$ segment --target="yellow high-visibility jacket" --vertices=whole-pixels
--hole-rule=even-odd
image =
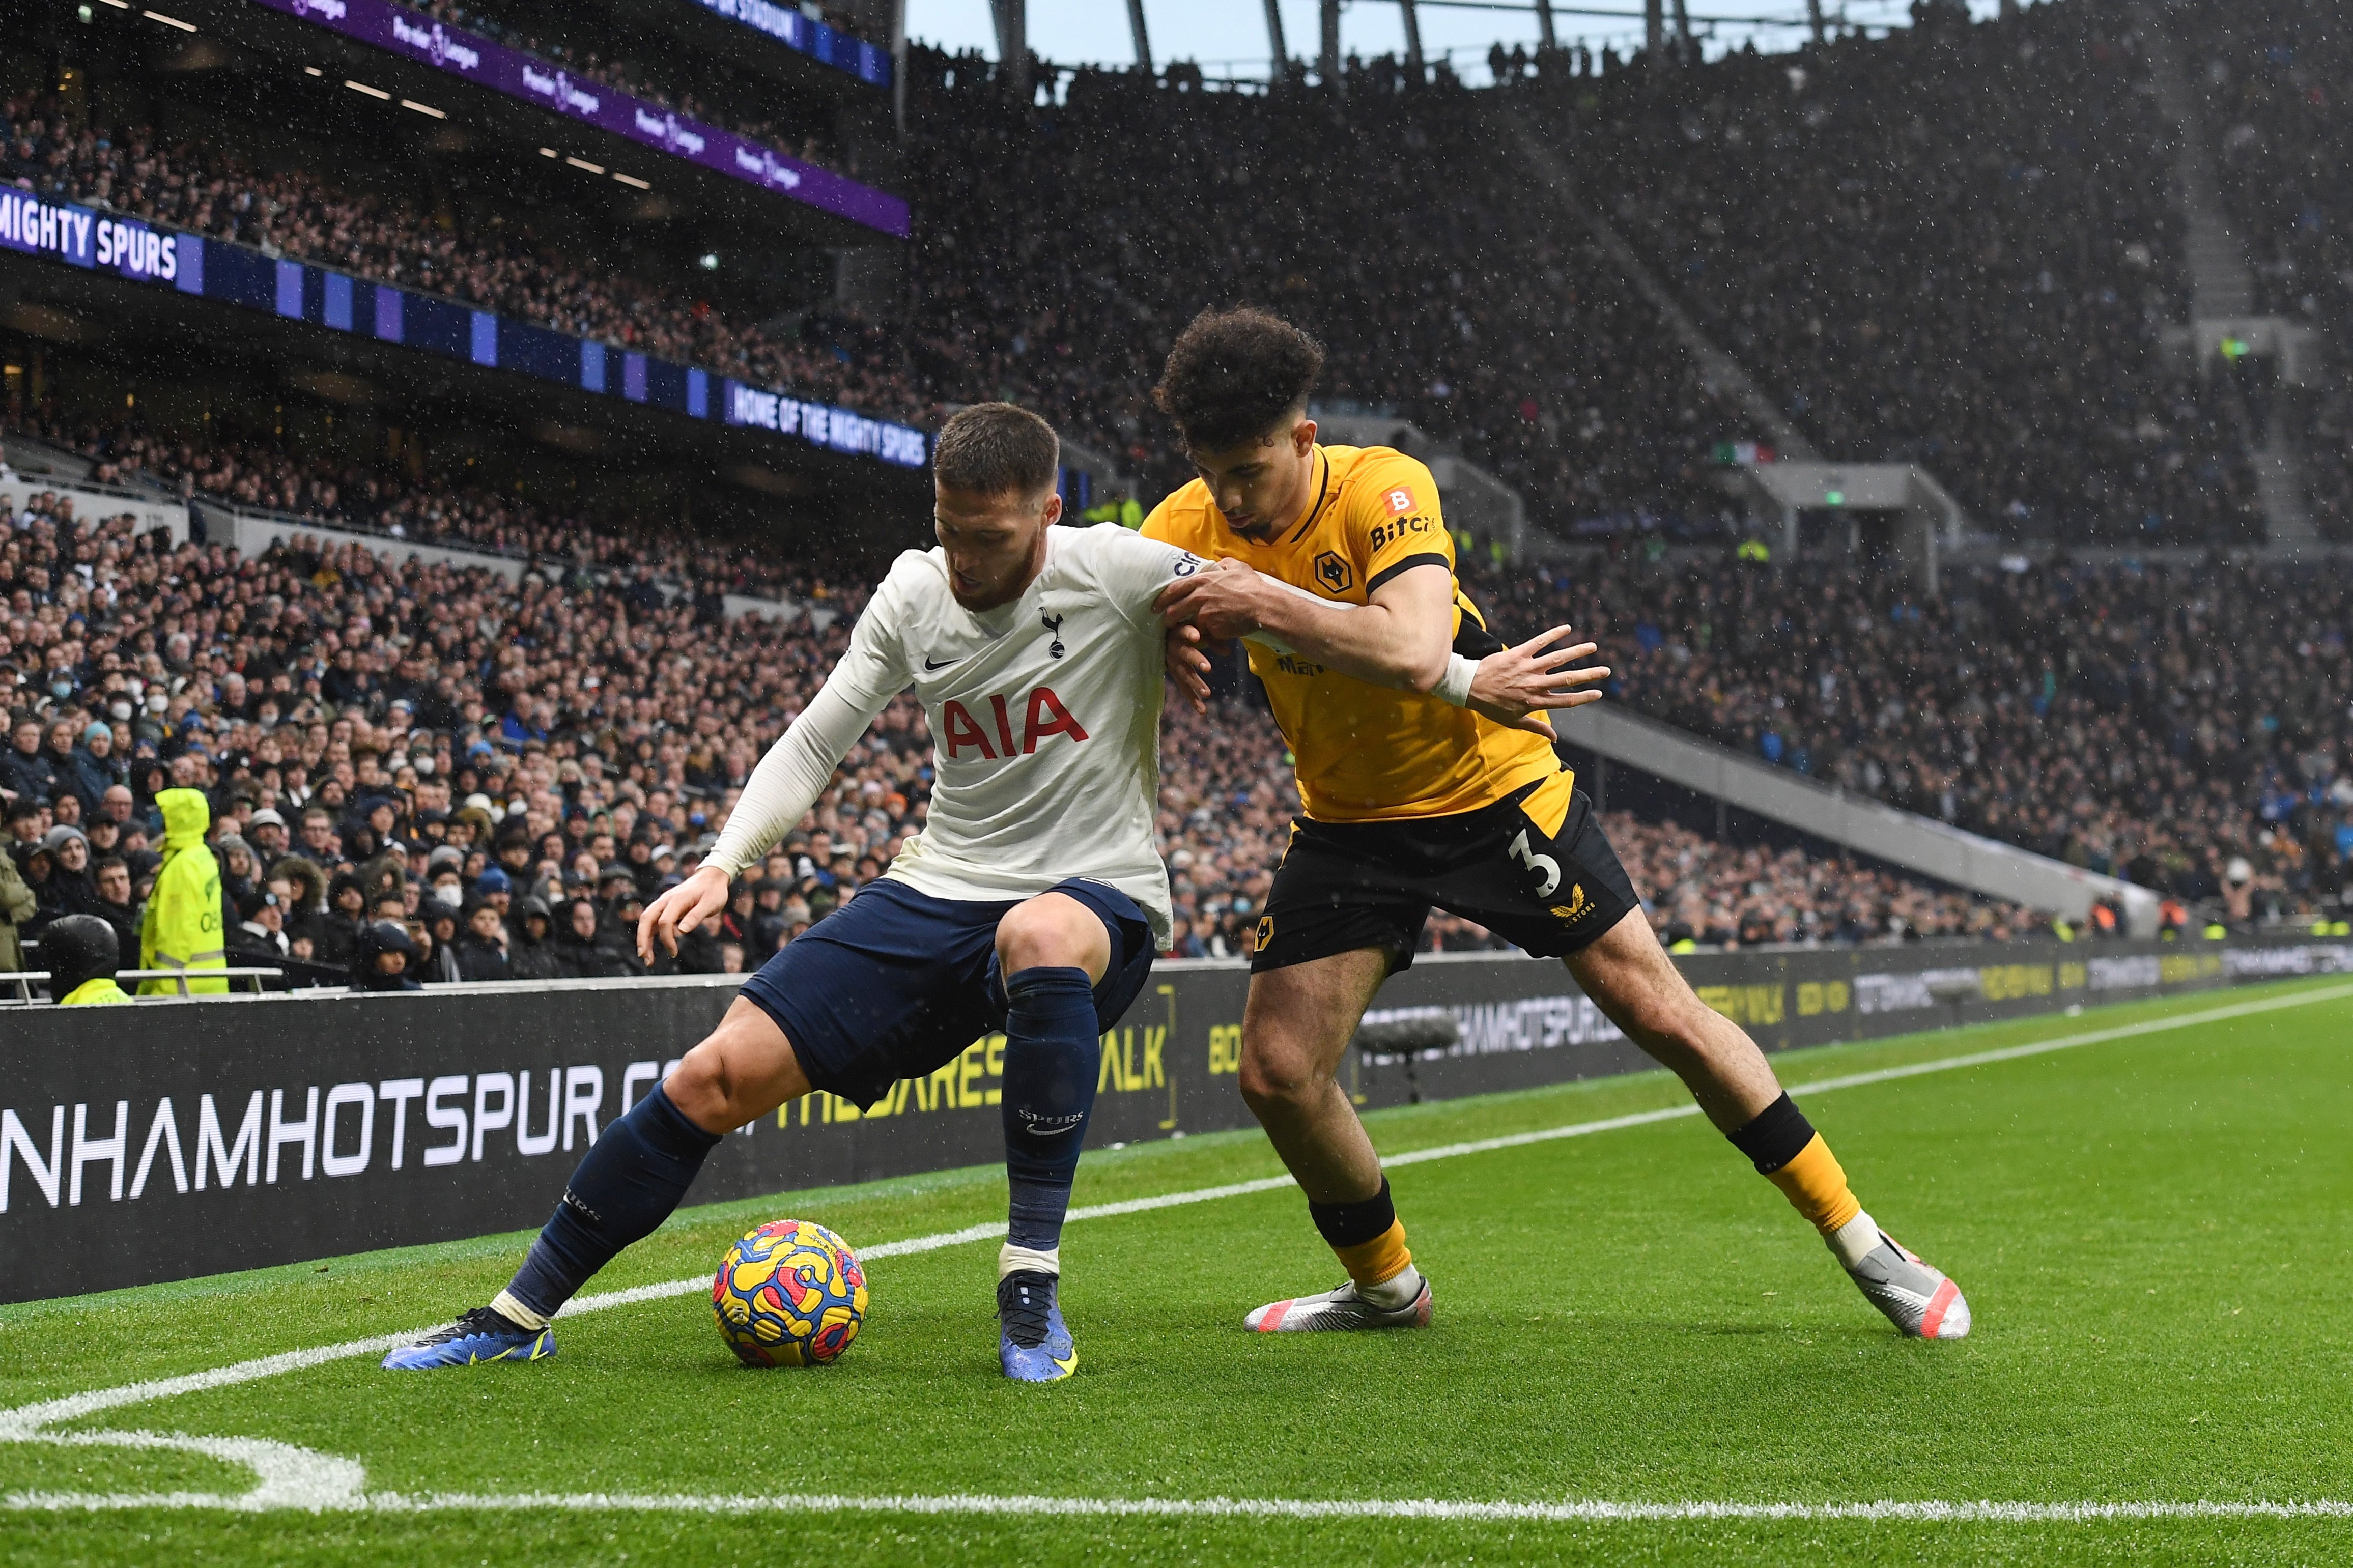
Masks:
[[[155,797],[166,821],[164,860],[142,923],[140,968],[194,971],[227,968],[219,868],[204,838],[210,824],[209,804],[202,792],[178,787],[162,792]],[[226,994],[229,988],[226,980],[179,979],[142,981],[141,995]]]

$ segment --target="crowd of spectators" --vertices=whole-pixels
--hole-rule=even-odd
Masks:
[[[2288,435],[2301,444],[2312,512],[2324,535],[2338,542],[2353,542],[2353,363],[2344,346],[2353,317],[2353,128],[2346,123],[2346,86],[2353,62],[2339,13],[2305,0],[2250,0],[2225,5],[2202,1],[2172,11],[2194,87],[2202,91],[2205,129],[2214,139],[2220,191],[2250,250],[2259,310],[2316,330],[2320,374],[2285,410]]]
[[[1728,501],[1713,477],[1715,450],[1745,431],[1714,399],[1658,315],[1627,287],[1577,218],[1577,193],[1536,194],[1518,160],[1500,156],[1479,96],[1457,85],[1373,91],[1364,72],[1344,115],[1323,94],[1172,92],[1133,72],[1079,70],[1056,109],[1022,110],[970,61],[961,71],[910,74],[914,134],[908,161],[918,199],[915,360],[926,385],[1016,393],[1080,437],[1163,488],[1187,478],[1146,397],[1173,335],[1205,304],[1249,300],[1280,310],[1317,333],[1328,351],[1322,396],[1332,408],[1393,415],[1460,448],[1521,490],[1535,521],[1562,533],[1644,531],[1722,535]]]
[[[892,346],[895,332],[851,315],[816,310],[773,333],[666,284],[640,278],[616,255],[541,242],[522,224],[489,208],[447,226],[408,202],[347,191],[304,171],[262,172],[211,142],[159,142],[148,130],[73,125],[53,100],[19,98],[0,106],[8,126],[0,152],[0,180],[58,200],[86,203],[468,303],[565,331],[893,417],[920,418],[924,405]]]
[[[890,325],[845,310],[817,310],[774,332],[631,271],[620,258],[543,245],[509,214],[456,212],[446,224],[382,195],[348,193],[306,173],[253,170],[217,148],[71,124],[52,104],[12,101],[0,179],[292,256],[892,418],[934,422],[947,404],[1004,394],[1040,405],[1076,437],[1160,484],[1182,476],[1145,395],[1173,333],[1206,302],[1254,297],[1307,321],[1332,348],[1327,393],[1335,406],[1400,416],[1461,447],[1526,493],[1538,521],[1567,532],[1721,533],[1728,521],[1714,456],[1743,430],[1712,398],[1654,313],[1625,288],[1565,204],[1530,203],[1514,168],[1485,154],[1476,100],[1461,87],[1363,99],[1344,120],[1312,95],[1183,94],[1123,73],[1081,72],[1062,107],[1034,112],[1015,108],[985,79],[958,88],[921,77],[908,163],[918,217],[907,320]]]
[[[1727,558],[1701,563],[1601,559],[1495,578],[1473,589],[1502,600],[1502,625],[1573,624],[1601,643],[1613,700],[1769,763],[2197,904],[2219,901],[2239,918],[2313,909],[2337,899],[2353,843],[2353,659],[2346,641],[2353,592],[2330,575],[2212,561],[2197,565],[1947,570],[1938,597],[1924,595],[1904,572],[1803,563],[1777,569]]]
[[[388,559],[297,534],[256,556],[134,531],[130,517],[85,521],[54,495],[34,497],[0,538],[0,665],[11,680],[0,775],[13,860],[37,905],[17,929],[29,938],[63,913],[100,913],[135,952],[139,905],[158,868],[161,792],[178,784],[207,795],[224,882],[223,924],[240,960],[350,964],[371,921],[400,921],[422,951],[421,972],[438,979],[635,973],[635,916],[709,847],[759,753],[797,713],[844,646],[863,594],[842,594],[834,615],[726,620],[626,581],[534,569],[521,577]],[[1297,793],[1280,738],[1262,708],[1235,700],[1199,717],[1179,704],[1166,718],[1160,844],[1170,868],[1181,956],[1246,953]],[[1660,927],[1706,942],[1839,941],[1964,933],[2021,918],[1839,862],[1728,849],[1627,819],[1612,824],[1655,902]],[[921,709],[901,698],[851,752],[819,805],[739,888],[728,916],[673,961],[696,972],[751,967],[880,873],[928,814],[931,744]],[[1439,949],[1499,945],[1478,927],[1441,915],[1427,937]]]
[[[762,78],[740,85],[729,79],[724,61],[715,67],[721,96],[682,86],[642,58],[617,59],[605,51],[574,44],[520,25],[501,14],[502,7],[459,4],[457,0],[424,0],[418,8],[438,20],[490,38],[515,50],[537,56],[575,76],[621,90],[667,110],[733,132],[806,163],[857,177],[860,172],[854,150],[838,146],[822,120],[755,111],[754,102],[788,110],[793,99]]]
[[[1977,26],[1927,5],[1916,27],[1780,58],[1736,53],[1704,66],[1598,71],[1572,53],[1494,93],[1365,67],[1343,104],[1320,89],[1207,93],[1131,71],[1076,70],[1057,105],[1013,104],[983,61],[913,51],[906,184],[916,212],[903,310],[886,321],[828,309],[766,329],[614,255],[543,242],[506,210],[425,212],[298,172],[260,172],[214,147],[73,124],[47,102],[13,101],[0,180],[112,206],[880,415],[925,424],[950,404],[1001,395],[1032,404],[1155,489],[1184,476],[1146,395],[1172,333],[1204,303],[1254,299],[1302,318],[1331,348],[1327,405],[1409,419],[1520,489],[1535,521],[1558,533],[1719,537],[1730,522],[1717,454],[1756,432],[1713,397],[1657,313],[1624,284],[1581,222],[1586,204],[1610,215],[1711,332],[1832,458],[1921,460],[1980,519],[2020,535],[2160,543],[2242,541],[2261,531],[2242,409],[2200,378],[2174,374],[2158,344],[2184,296],[2166,180],[2170,132],[2155,110],[2134,16],[2104,0],[2067,0]],[[1554,138],[1580,184],[1548,194],[1505,147],[1514,123]],[[2317,128],[2303,163],[2344,166]]]
[[[2168,206],[2172,128],[2156,110],[2134,12],[2095,0],[2073,0],[1972,26],[1956,6],[1922,5],[1918,26],[1877,39],[1840,41],[1797,58],[1736,53],[1706,67],[1590,90],[1576,83],[1517,93],[1574,164],[1591,172],[1595,199],[1688,304],[1700,322],[1832,460],[1919,460],[1981,521],[2012,534],[2153,545],[2260,540],[2261,518],[2238,411],[2163,355],[2159,338],[2183,307],[2178,217]]]
[[[457,544],[560,570],[647,577],[670,596],[702,597],[705,615],[717,615],[721,596],[731,593],[827,608],[854,569],[702,540],[683,530],[655,531],[621,518],[543,507],[484,484],[452,489],[413,479],[393,468],[299,454],[280,440],[216,437],[201,444],[151,432],[143,423],[127,419],[107,426],[31,415],[0,424],[0,433],[15,433],[90,459],[92,479],[102,485],[145,484],[167,494],[248,510],[269,510],[410,542]]]

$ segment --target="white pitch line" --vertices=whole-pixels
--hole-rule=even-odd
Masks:
[[[265,1356],[212,1370],[68,1396],[0,1412],[0,1440],[28,1436],[36,1429],[105,1410],[240,1384],[414,1343],[425,1329]],[[1791,1086],[1792,1094],[1815,1094],[1970,1068],[2351,997],[2351,983],[2021,1044]],[[1591,1134],[1698,1115],[1696,1105],[1684,1105],[1385,1156],[1384,1165],[1399,1166]],[[1294,1184],[1288,1175],[1073,1208],[1066,1220],[1106,1218],[1289,1188]],[[569,1316],[707,1291],[708,1277],[694,1277],[575,1298],[558,1315]],[[1004,1237],[1003,1224],[984,1224],[857,1249],[861,1260],[912,1255]]]
[[[1698,1522],[1867,1521],[2094,1524],[2111,1521],[2353,1519],[2353,1502],[2327,1499],[2290,1502],[2217,1500],[2075,1502],[1883,1500],[1862,1502],[1609,1501],[1514,1502],[1437,1500],[1099,1498],[973,1494],[876,1496],[815,1494],[769,1496],[617,1493],[423,1494],[372,1493],[340,1507],[375,1513],[502,1512],[621,1512],[723,1515],[851,1513],[926,1516],[1326,1520],[1416,1520],[1471,1522]],[[132,1509],[254,1509],[212,1493],[36,1493],[9,1494],[0,1504],[23,1510],[91,1511]]]
[[[2147,1020],[2040,1041],[1787,1086],[1790,1096],[1812,1095],[1992,1064],[2351,996],[2353,984],[2340,984],[2287,996],[2251,1001],[2157,1020]],[[1581,1136],[1698,1115],[1697,1104],[1683,1104],[1650,1111],[1493,1138],[1460,1142],[1381,1157],[1384,1167],[1399,1166]]]

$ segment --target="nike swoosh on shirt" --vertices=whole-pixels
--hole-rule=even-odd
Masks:
[[[953,659],[934,661],[926,657],[924,663],[924,668],[927,672],[936,670],[956,661]]]

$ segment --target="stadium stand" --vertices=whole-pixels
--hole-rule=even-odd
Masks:
[[[174,495],[285,513],[343,528],[418,542],[450,542],[494,554],[596,568],[645,569],[674,596],[732,593],[797,603],[828,601],[844,571],[827,574],[765,552],[702,544],[686,538],[554,513],[490,486],[438,489],[390,470],[298,455],[282,443],[260,437],[195,445],[151,434],[140,424],[119,424],[111,428],[28,421],[12,429],[90,457],[97,483],[149,480]]]
[[[1933,599],[1901,572],[1803,563],[1777,572],[1734,561],[1669,565],[1598,560],[1577,570],[1549,566],[1488,584],[1520,626],[1556,621],[1592,629],[1617,675],[1610,695],[1676,725],[1840,786],[2163,892],[2184,905],[2226,901],[2242,920],[2256,904],[2283,913],[2335,899],[2340,885],[2353,780],[2343,694],[2353,687],[2343,635],[2347,592],[2332,579],[2278,566],[2117,566],[1955,573]]]
[[[607,249],[543,244],[491,202],[450,208],[454,229],[445,229],[408,199],[355,193],[296,169],[265,174],[215,144],[162,143],[139,128],[117,137],[105,126],[72,127],[55,104],[17,98],[5,105],[8,132],[0,180],[58,199],[113,207],[146,219],[350,270],[359,275],[521,317],[536,323],[892,416],[919,416],[922,402],[886,347],[891,331],[851,312],[811,312],[795,324],[796,340],[781,338],[640,277]]]
[[[1979,26],[1926,6],[1923,25],[1880,39],[1840,41],[1799,59],[1735,55],[1654,91],[1646,84],[1547,99],[1529,114],[1604,185],[1598,197],[1725,347],[1762,382],[1832,460],[1917,460],[1943,479],[1982,524],[2015,535],[2161,544],[2259,541],[2263,530],[2242,429],[2161,353],[2160,331],[2181,300],[2178,223],[2167,204],[2167,128],[2153,110],[2133,24],[2111,6],[2040,5]]]
[[[1133,74],[1080,70],[1053,113],[1011,110],[986,69],[923,52],[911,62],[913,184],[924,195],[916,248],[922,374],[933,388],[1014,389],[1089,444],[1124,455],[1151,484],[1167,487],[1190,476],[1171,456],[1145,395],[1174,332],[1206,302],[1252,299],[1287,311],[1320,335],[1329,351],[1324,395],[1336,410],[1391,414],[1450,443],[1521,489],[1534,521],[1565,536],[1665,530],[1677,535],[1724,536],[1728,501],[1710,476],[1714,451],[1747,433],[1706,391],[1652,313],[1622,286],[1591,241],[1526,200],[1521,174],[1494,151],[1471,93],[1460,88],[1359,95],[1344,121],[1314,95],[1245,96],[1166,89]]]
[[[2340,97],[2350,60],[2337,15],[2324,6],[2273,0],[2246,5],[2194,5],[2174,11],[2176,35],[2199,38],[2198,50],[2186,63],[2206,97],[2206,119],[2225,204],[2250,248],[2259,310],[2325,330],[2320,384],[2284,399],[2275,415],[2300,442],[2315,521],[2324,538],[2353,542],[2353,384],[2337,336],[2353,303],[2345,225],[2353,220],[2353,183]],[[2256,359],[2243,378],[2258,420],[2272,415],[2274,367]]]
[[[872,314],[832,302],[765,321],[697,299],[627,251],[555,242],[463,194],[370,186],[230,151],[236,139],[105,130],[66,99],[14,98],[0,178],[921,422],[972,397],[1015,396],[1126,467],[1146,502],[1185,475],[1145,395],[1167,338],[1203,301],[1257,298],[1299,316],[1330,343],[1329,412],[1407,421],[1518,488],[1555,558],[1507,570],[1484,548],[1465,573],[1508,634],[1566,619],[1601,637],[1620,701],[1757,757],[2168,894],[2243,920],[2323,908],[2338,894],[2353,785],[2343,721],[2342,597],[2327,582],[2256,566],[1950,567],[1940,596],[1869,560],[1726,561],[1741,526],[1723,464],[1757,432],[1716,395],[1589,233],[1525,195],[1494,132],[1510,117],[1548,136],[1694,315],[1832,457],[1917,460],[1947,479],[1981,522],[2038,543],[2221,544],[2258,536],[2239,411],[2160,353],[2184,287],[2159,124],[2130,16],[2105,4],[2052,4],[1978,26],[1937,19],[1907,35],[1666,72],[1516,69],[1501,93],[1365,65],[1342,120],[1316,92],[1207,93],[1193,73],[1066,72],[1060,103],[1011,107],[984,61],[911,50],[905,174],[918,216],[902,288]],[[366,462],[240,421],[148,421],[88,387],[74,399],[18,405],[15,427],[91,456],[97,479],[528,562],[524,584],[446,567],[385,568],[315,541],[248,561],[114,534],[69,542],[94,581],[110,549],[124,572],[181,577],[191,604],[69,639],[52,521],[20,525],[7,571],[20,706],[79,715],[118,672],[167,688],[164,716],[132,715],[112,756],[206,744],[218,803],[235,816],[241,786],[217,756],[259,757],[261,703],[293,724],[305,643],[328,718],[241,787],[346,820],[357,794],[397,781],[394,696],[433,744],[396,816],[407,834],[482,795],[467,849],[522,824],[534,836],[520,882],[553,902],[602,890],[596,818],[682,860],[838,646],[872,559],[645,524],[627,506],[530,498],[402,453]],[[2029,930],[2035,918],[1802,849],[1725,844],[1619,812],[1610,830],[1655,891],[1655,920],[1704,941],[1850,941]],[[1246,700],[1204,718],[1171,711],[1163,821],[1188,953],[1241,951],[1293,794],[1277,741]],[[771,939],[871,873],[923,805],[921,717],[897,713],[843,771],[842,792],[748,907]],[[2329,125],[2295,122],[2310,58],[2264,38],[2302,22],[2285,4],[2250,15],[2215,91],[2239,94],[2214,120],[2243,212],[2284,213],[2289,184],[2328,179]],[[2280,310],[2337,312],[2331,188],[2316,184],[2257,261]],[[238,653],[223,608],[277,596],[270,646]],[[725,619],[726,592],[815,608],[780,625]],[[775,674],[733,691],[718,672],[739,656]],[[1431,944],[1478,947],[1486,934],[1440,919]],[[2316,432],[2347,406],[2336,394],[2313,403]],[[609,903],[591,924],[617,966]]]
[[[926,76],[910,161],[921,214],[910,321],[887,323],[849,308],[810,310],[779,335],[632,273],[622,256],[543,242],[492,205],[454,207],[447,228],[406,200],[352,191],[299,170],[263,174],[215,146],[164,145],[147,132],[69,127],[55,106],[16,100],[0,180],[293,256],[890,417],[935,420],[948,405],[1010,390],[1046,407],[1079,440],[1151,468],[1152,483],[1180,479],[1144,398],[1158,347],[1207,299],[1260,297],[1299,310],[1332,344],[1334,406],[1398,416],[1461,447],[1527,494],[1537,521],[1577,536],[1665,528],[1679,537],[1723,535],[1732,514],[1712,475],[1714,454],[1743,433],[1678,355],[1658,353],[1667,335],[1583,237],[1560,237],[1514,197],[1511,171],[1480,153],[1481,132],[1462,93],[1379,100],[1341,127],[1309,101],[1176,94],[1120,76],[1097,74],[1074,86],[1068,109],[1041,120],[1009,111],[984,80],[951,89]],[[1317,163],[1284,153],[1303,144],[1338,157],[1370,136],[1391,152],[1394,187],[1377,195],[1311,176]],[[1410,243],[1366,247],[1353,242],[1349,210],[1376,198]],[[1147,226],[1183,209],[1210,226],[1180,259]],[[1247,230],[1259,210],[1295,212],[1281,247]],[[1243,208],[1215,198],[1219,188],[1261,192],[1272,205]],[[975,135],[1002,152],[977,178],[969,155]],[[1295,263],[1314,246],[1329,247],[1315,268]],[[1065,157],[1073,141],[1091,151],[1076,168]],[[1276,274],[1264,262],[1278,252],[1294,258]]]
[[[229,879],[280,879],[305,952],[331,963],[346,960],[353,910],[380,881],[396,882],[424,938],[440,895],[459,925],[481,900],[500,905],[512,945],[528,943],[521,910],[534,898],[552,914],[553,961],[573,973],[638,972],[626,938],[634,906],[691,861],[768,739],[797,712],[843,645],[863,593],[841,595],[838,616],[724,620],[637,575],[544,560],[517,588],[494,573],[382,562],[364,549],[296,538],[259,557],[132,532],[125,519],[91,522],[37,499],[0,548],[7,649],[29,760],[0,759],[0,786],[47,808],[23,816],[17,855],[45,901],[41,921],[89,901],[106,858],[122,854],[133,888],[148,874],[153,795],[175,781],[207,789],[227,838],[253,847]],[[1799,851],[1736,850],[1620,815],[1611,829],[1654,883],[1661,927],[1705,942],[1845,941],[2024,929],[2024,915]],[[1261,709],[1227,703],[1205,718],[1172,709],[1164,738],[1163,847],[1172,865],[1183,954],[1245,952],[1293,795],[1280,742]],[[925,811],[929,741],[920,711],[902,700],[846,762],[830,797],[743,890],[727,935],[693,945],[681,962],[707,970],[758,959],[879,872]],[[59,826],[89,834],[89,861],[65,874],[46,845]],[[1477,927],[1441,917],[1430,945],[1457,951],[1493,945]]]
[[[781,121],[775,110],[794,108],[790,96],[757,92],[755,86],[717,76],[700,92],[668,79],[664,68],[672,62],[611,58],[598,49],[573,45],[508,18],[500,6],[461,5],[454,0],[428,0],[418,8],[436,18],[491,38],[510,47],[539,57],[579,77],[620,89],[663,108],[720,126],[793,157],[856,177],[860,171],[856,149],[839,145],[824,118],[798,112]]]

